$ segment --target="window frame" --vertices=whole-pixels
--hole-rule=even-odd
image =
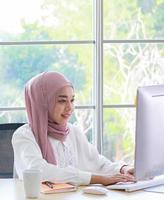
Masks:
[[[75,109],[93,109],[95,114],[94,113],[93,122],[94,124],[93,129],[94,135],[94,139],[93,143],[97,146],[99,153],[104,153],[102,152],[103,136],[103,109],[106,108],[128,108],[135,107],[135,105],[131,104],[122,104],[104,105],[103,102],[103,56],[104,52],[103,47],[104,44],[108,44],[131,43],[164,43],[164,39],[160,39],[136,40],[104,40],[103,37],[103,0],[93,0],[93,40],[86,40],[64,41],[33,41],[11,42],[0,42],[0,46],[19,45],[17,46],[24,45],[40,45],[44,44],[48,45],[67,44],[67,45],[76,44],[76,45],[83,44],[93,44],[93,60],[94,58],[93,65],[93,96],[94,102],[93,100],[93,105],[76,106]],[[0,107],[0,111],[18,111],[25,110],[25,107]]]

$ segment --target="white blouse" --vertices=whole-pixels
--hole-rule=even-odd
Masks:
[[[22,179],[22,172],[26,169],[40,169],[42,172],[42,180],[49,180],[59,182],[66,182],[79,185],[86,185],[90,183],[91,176],[92,174],[113,175],[119,172],[121,167],[124,163],[123,162],[115,163],[117,162],[112,162],[103,156],[99,154],[97,150],[93,144],[89,143],[86,137],[78,126],[70,124],[69,125],[70,132],[66,139],[63,143],[49,136],[50,141],[54,152],[57,163],[57,165],[49,164],[43,157],[40,148],[35,139],[31,129],[27,123],[21,127],[17,129],[13,135],[12,139],[12,143],[14,151],[14,161],[17,174],[20,179]]]

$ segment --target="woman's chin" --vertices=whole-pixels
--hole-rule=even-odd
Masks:
[[[60,125],[66,125],[68,123],[68,119],[66,120],[62,120],[60,123]]]

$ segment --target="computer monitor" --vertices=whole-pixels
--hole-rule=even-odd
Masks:
[[[164,85],[153,85],[149,86],[139,87],[137,91],[137,96],[136,119],[136,125],[135,148],[135,161],[134,165],[135,171],[135,178],[138,180],[143,180],[148,179],[152,177],[164,174]]]

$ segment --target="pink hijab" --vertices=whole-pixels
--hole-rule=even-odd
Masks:
[[[56,164],[57,164],[56,161],[51,144],[48,138],[48,134],[49,135],[61,141],[64,141],[69,133],[69,130],[66,123],[66,125],[58,125],[54,123],[52,117],[55,104],[56,95],[58,91],[62,88],[66,86],[71,86],[72,88],[72,85],[69,80],[66,79],[62,74],[55,72],[44,72],[34,77],[26,84],[25,89],[25,101],[29,124],[32,129],[35,138],[40,147],[44,159],[46,159],[49,163]]]

